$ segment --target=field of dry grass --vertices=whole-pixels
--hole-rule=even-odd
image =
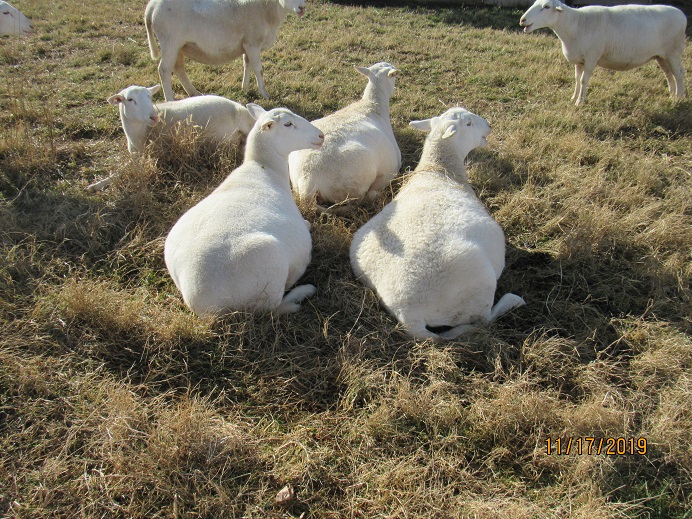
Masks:
[[[239,313],[216,323],[195,318],[185,307],[163,263],[163,239],[178,216],[217,185],[242,159],[242,149],[213,149],[195,144],[190,136],[154,144],[143,161],[130,160],[116,110],[104,100],[127,85],[157,83],[156,65],[147,54],[142,0],[107,2],[15,0],[39,29],[33,39],[0,39],[0,431],[0,517],[411,518],[689,518],[692,507],[692,359],[690,278],[692,274],[692,102],[669,100],[663,74],[652,64],[625,74],[596,70],[584,108],[571,105],[573,73],[552,33],[521,34],[516,10],[376,7],[312,1],[304,19],[289,18],[263,61],[270,103],[241,90],[241,62],[219,67],[188,64],[189,75],[199,90],[269,107],[286,106],[312,120],[359,97],[365,82],[351,67],[388,60],[402,70],[392,102],[392,123],[408,170],[415,166],[424,136],[406,125],[459,104],[488,119],[493,128],[488,148],[471,153],[469,171],[474,188],[507,234],[507,266],[497,293],[519,293],[528,303],[487,328],[446,344],[409,341],[349,270],[348,249],[352,233],[398,190],[399,180],[383,198],[346,218],[306,213],[313,226],[314,254],[304,280],[319,288],[298,314],[277,318]],[[634,440],[619,454],[576,452],[576,440],[589,437]],[[103,193],[86,193],[85,186],[115,172],[120,178]],[[575,442],[569,454],[546,453],[547,439]],[[275,504],[274,495],[289,483],[297,497],[285,505]],[[692,44],[683,58],[691,84]]]

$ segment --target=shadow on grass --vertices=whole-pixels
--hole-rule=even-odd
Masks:
[[[452,7],[447,4],[432,1],[428,2],[395,1],[380,1],[330,0],[330,3],[353,6],[385,8],[405,8],[414,9],[422,15],[427,15],[432,22],[437,23],[456,26],[465,25],[477,28],[486,28],[519,32],[523,30],[519,25],[519,20],[524,10],[520,9],[495,7],[483,5],[463,5]]]

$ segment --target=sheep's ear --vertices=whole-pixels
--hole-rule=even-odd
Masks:
[[[355,69],[362,74],[367,77],[370,78],[372,77],[372,73],[371,70],[366,67],[356,66],[354,66]]]
[[[107,102],[114,105],[118,105],[120,103],[124,102],[124,97],[122,94],[118,93],[119,94],[110,95],[112,96],[108,97]]]
[[[160,84],[157,84],[151,87],[148,87],[148,90],[150,94],[150,96],[152,96],[158,92],[160,90],[161,86]]]
[[[433,119],[428,119],[424,120],[415,120],[410,122],[409,125],[410,126],[417,129],[423,131],[428,132],[430,131],[432,127],[432,123]]]
[[[253,119],[258,120],[261,116],[262,114],[266,113],[266,109],[265,111],[260,105],[254,103],[250,103],[246,105],[246,107],[250,114]]]
[[[270,130],[274,127],[275,123],[275,121],[271,119],[266,120],[261,126],[261,131],[266,131]]]
[[[451,137],[455,134],[457,130],[456,129],[455,124],[450,124],[445,130],[442,136],[442,139],[446,139]]]
[[[399,74],[399,70],[397,69],[393,69],[389,71],[388,74],[389,77],[394,77],[398,75]]]
[[[556,11],[561,12],[563,11],[563,8],[561,2],[557,1],[558,2],[554,2],[554,7]]]

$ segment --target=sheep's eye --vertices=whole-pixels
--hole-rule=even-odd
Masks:
[[[136,105],[137,104],[135,100],[131,98],[126,99],[130,102],[131,102]]]
[[[543,9],[549,9],[550,7],[550,5],[545,5],[544,4]]]
[[[285,128],[286,127],[290,127],[293,126],[293,123],[291,122],[286,122],[288,123],[284,123]]]
[[[12,14],[8,11],[3,12],[4,15],[8,15]]]
[[[471,120],[470,122],[469,120],[466,124],[467,126],[471,126],[472,124]]]

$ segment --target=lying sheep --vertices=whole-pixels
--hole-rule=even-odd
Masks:
[[[207,142],[232,144],[238,142],[242,134],[247,135],[253,126],[255,121],[246,108],[240,104],[222,97],[209,95],[156,104],[152,102],[152,97],[161,86],[145,87],[133,85],[108,98],[108,102],[119,107],[121,122],[126,137],[129,152],[134,154],[143,151],[148,140],[166,131],[171,131],[178,124],[190,125],[200,129],[199,138]],[[112,183],[114,175],[88,186],[88,190],[100,190]]]
[[[160,56],[159,73],[166,101],[175,100],[172,85],[172,72],[176,73],[188,95],[199,95],[184,71],[184,57],[209,65],[223,64],[243,56],[243,89],[248,90],[250,82],[250,67],[254,71],[260,95],[269,99],[263,80],[260,51],[269,47],[276,41],[279,28],[288,14],[292,12],[301,17],[305,14],[305,0],[150,0],[146,7],[144,18],[151,55],[156,61]],[[155,35],[158,40],[160,52],[154,40]]]
[[[0,1],[0,36],[10,35],[8,36],[26,35],[33,34],[34,30],[34,26],[24,14],[8,3],[4,1]]]
[[[363,283],[377,292],[383,304],[398,320],[406,332],[416,339],[452,339],[482,323],[487,323],[516,307],[525,304],[522,298],[513,294],[506,294],[493,306],[496,283],[505,265],[505,238],[502,230],[487,212],[469,184],[464,161],[470,151],[479,146],[485,146],[490,127],[484,119],[461,108],[452,108],[440,116],[422,121],[413,121],[410,126],[429,132],[419,164],[406,184],[387,206],[355,233],[350,250],[351,263],[355,274]],[[437,327],[452,327],[446,331],[437,333]]]
[[[311,256],[311,238],[307,223],[302,217],[291,194],[287,160],[290,152],[306,148],[319,149],[324,141],[324,135],[309,122],[286,109],[279,108],[266,112],[252,103],[248,108],[257,121],[248,136],[243,164],[231,173],[217,189],[183,215],[170,231],[165,243],[165,263],[186,304],[198,315],[219,315],[236,310],[270,310],[277,314],[292,313],[299,310],[301,301],[316,291],[313,285],[300,285],[284,295],[304,273]]]
[[[686,17],[678,8],[661,5],[624,5],[612,7],[598,6],[589,6],[578,9],[571,8],[558,0],[537,0],[519,20],[526,33],[545,27],[553,29],[561,41],[563,53],[569,62],[575,65],[576,86],[572,99],[578,106],[585,101],[587,84],[596,66],[619,71],[635,68],[655,59],[665,74],[671,95],[678,98],[684,97],[684,73],[682,58],[685,42]]]
[[[348,199],[358,199],[367,196],[371,198],[378,195],[398,173],[401,166],[401,154],[391,127],[389,111],[389,103],[394,87],[397,70],[388,63],[378,63],[368,68],[356,67],[368,80],[362,99],[328,116],[312,122],[327,136],[322,152],[303,151],[292,153],[289,159],[292,186],[298,197],[305,200],[317,197],[318,203],[340,203]]]

